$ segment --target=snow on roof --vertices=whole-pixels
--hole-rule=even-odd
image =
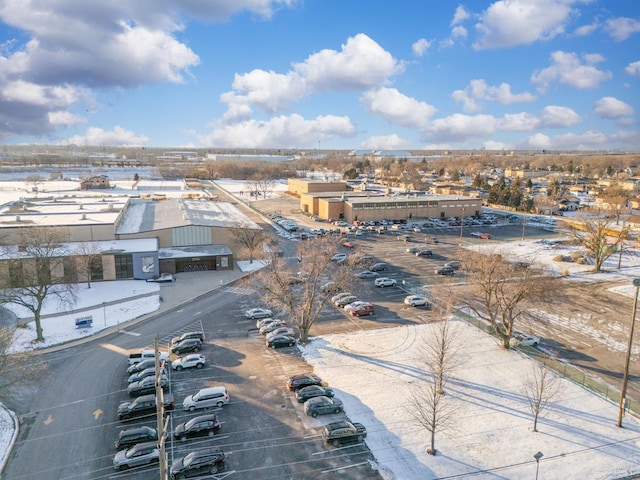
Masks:
[[[120,254],[146,252],[154,252],[158,250],[158,242],[157,238],[146,238],[144,239],[136,239],[72,242],[62,244],[60,251],[64,256],[94,254]],[[26,252],[20,252],[17,245],[9,245],[7,246],[0,246],[0,255],[7,258],[19,258],[28,256]]]
[[[205,200],[185,199],[170,199],[159,201],[132,199],[115,229],[117,234],[128,234],[193,225],[201,226],[224,227],[243,226],[247,228],[259,229],[260,227],[237,208],[230,203]]]
[[[232,252],[227,245],[208,245],[204,246],[172,247],[158,249],[158,255],[159,259],[180,258],[190,258],[196,256],[209,256],[232,255]]]

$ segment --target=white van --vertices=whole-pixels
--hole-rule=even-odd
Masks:
[[[132,353],[129,355],[128,364],[132,365],[136,364],[145,359],[153,359],[155,355],[155,350],[143,350],[141,351]],[[160,360],[169,361],[169,353],[160,351],[159,356]]]
[[[221,407],[229,402],[229,397],[225,386],[215,386],[201,389],[196,393],[185,398],[183,402],[183,409],[193,412],[194,410],[202,408]]]

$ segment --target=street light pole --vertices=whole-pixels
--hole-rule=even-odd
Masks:
[[[628,376],[633,339],[636,314],[637,310],[638,297],[640,290],[640,278],[638,278],[633,280],[633,285],[636,287],[634,301],[629,338],[624,370],[622,387],[620,397],[619,411],[618,415],[617,426],[622,428],[622,419],[624,412],[624,407],[626,398],[626,394],[628,382]]]
[[[464,218],[464,206],[462,209],[461,223],[460,230],[460,241],[462,241],[463,236]]]
[[[534,457],[536,461],[536,477],[535,475],[536,480],[538,480],[539,462],[542,457],[543,457],[543,453],[539,451],[534,455]]]

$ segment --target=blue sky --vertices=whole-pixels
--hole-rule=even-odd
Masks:
[[[167,147],[338,149],[564,149],[640,151],[640,0],[470,0],[466,2],[403,0],[112,0],[105,2],[67,0],[1,0],[0,5],[0,143],[21,143]]]

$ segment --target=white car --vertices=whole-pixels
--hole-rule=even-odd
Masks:
[[[368,270],[365,270],[355,274],[353,275],[355,276],[362,279],[373,278],[379,278],[379,273]]]
[[[475,231],[471,233],[471,236],[478,237],[480,237],[482,234],[482,232],[479,232]]]
[[[272,317],[268,317],[266,318],[260,319],[256,321],[256,328],[260,329],[274,322],[282,322],[283,320],[276,318]]]
[[[540,338],[535,336],[525,335],[519,334],[513,336],[510,341],[511,346],[515,346],[519,347],[524,346],[530,346],[535,347],[540,344]]]
[[[429,305],[429,301],[426,297],[418,295],[410,295],[404,298],[404,304],[409,305],[413,307],[420,306],[424,306]]]
[[[157,277],[146,279],[147,282],[166,283],[172,282],[176,281],[176,277],[172,274],[168,273],[162,273]]]
[[[331,297],[331,302],[335,304],[337,301],[344,297],[350,296],[354,295],[350,292],[341,292]]]
[[[206,359],[204,355],[195,353],[197,354],[190,354],[179,358],[175,360],[171,363],[171,368],[179,371],[188,368],[194,368],[201,369],[206,363]]]
[[[386,277],[382,277],[377,279],[374,282],[375,286],[382,288],[389,286],[396,286],[397,284],[397,280]]]
[[[347,254],[343,253],[339,253],[341,254],[336,254],[330,258],[332,262],[341,263],[345,262],[347,259]]]
[[[365,305],[370,305],[370,303],[369,302],[361,301],[356,301],[351,303],[344,306],[344,310],[349,313],[353,310]]]
[[[272,311],[268,309],[258,308],[254,308],[247,310],[245,313],[245,317],[252,319],[256,319],[263,318],[272,317],[273,315]]]

